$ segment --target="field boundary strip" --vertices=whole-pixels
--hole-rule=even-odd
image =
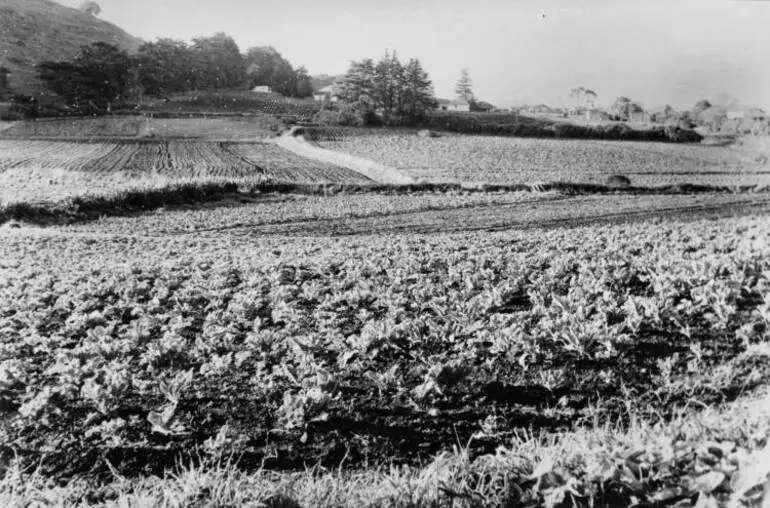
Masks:
[[[599,185],[549,184],[535,189],[525,185],[502,185],[464,188],[457,184],[408,184],[404,185],[370,184],[297,183],[276,181],[251,182],[234,179],[202,182],[171,183],[162,187],[147,189],[128,189],[104,196],[89,195],[72,197],[53,202],[28,201],[11,203],[0,207],[0,225],[13,221],[23,221],[42,226],[91,221],[101,216],[123,216],[155,210],[162,207],[189,205],[233,199],[240,200],[275,194],[291,194],[325,196],[347,193],[354,194],[380,193],[393,195],[438,192],[531,192],[535,193],[555,191],[568,196],[597,194],[654,195],[725,194],[764,196],[760,202],[767,204],[766,196],[770,190],[764,187],[760,193],[747,188],[738,193],[731,189],[702,186],[683,187],[679,186],[663,189],[641,189],[615,190]]]

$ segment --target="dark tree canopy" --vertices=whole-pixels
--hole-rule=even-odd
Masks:
[[[163,96],[187,91],[193,88],[194,60],[192,52],[185,42],[171,39],[158,39],[157,41],[144,43],[139,49],[135,61],[139,83],[145,93],[154,96]]]
[[[210,37],[204,37],[194,38],[191,45],[194,71],[192,75],[195,89],[234,89],[243,87],[246,80],[246,69],[244,60],[236,43],[231,37],[223,33],[217,33]]]
[[[244,56],[248,86],[252,88],[256,86],[269,86],[272,90],[285,96],[304,97],[312,96],[313,92],[312,82],[305,68],[301,67],[295,70],[290,63],[272,46],[265,47],[251,47]]]
[[[39,76],[48,88],[64,98],[69,105],[82,112],[109,111],[113,103],[125,96],[131,84],[132,61],[126,52],[111,44],[99,42],[87,46],[83,46],[73,62],[43,62],[37,66]]]

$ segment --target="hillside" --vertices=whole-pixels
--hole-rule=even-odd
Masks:
[[[107,42],[128,50],[136,50],[142,41],[110,23],[75,9],[64,6],[49,0],[0,0],[0,63],[11,71],[9,78],[13,92],[30,94],[42,92],[42,87],[36,78],[35,65],[46,60],[68,60],[74,57],[81,46],[95,42]]]

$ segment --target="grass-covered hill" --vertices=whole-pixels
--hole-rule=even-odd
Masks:
[[[96,42],[107,42],[128,50],[136,50],[142,41],[110,23],[91,15],[49,0],[0,0],[0,64],[10,70],[10,85],[15,93],[32,94],[42,92],[42,87],[36,77],[35,66],[43,60],[70,60],[75,56],[81,46]]]

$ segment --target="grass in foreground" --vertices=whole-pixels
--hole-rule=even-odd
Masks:
[[[442,453],[425,467],[393,466],[356,471],[316,468],[290,474],[267,471],[245,472],[237,468],[237,459],[220,456],[214,443],[201,463],[181,463],[161,477],[127,478],[116,472],[111,482],[104,484],[76,480],[65,486],[56,485],[33,469],[23,469],[17,461],[5,468],[0,484],[0,503],[4,506],[75,506],[79,505],[184,507],[191,506],[262,506],[274,508],[395,507],[403,508],[543,506],[675,506],[679,507],[766,506],[770,490],[770,394],[765,390],[725,406],[708,408],[695,412],[681,412],[669,422],[651,423],[636,417],[626,430],[606,425],[553,436],[538,436],[524,432],[492,454],[472,458],[462,446],[454,446],[454,451]],[[745,357],[767,362],[770,352],[765,344],[746,352]]]

